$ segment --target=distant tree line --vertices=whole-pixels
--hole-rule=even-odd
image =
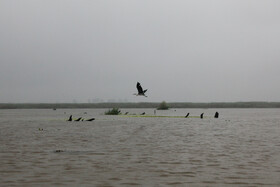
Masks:
[[[0,103],[0,109],[49,109],[70,108],[158,108],[161,103],[157,102],[142,102],[138,103]],[[280,108],[280,102],[221,102],[203,103],[181,102],[175,102],[171,103],[167,103],[169,108]]]

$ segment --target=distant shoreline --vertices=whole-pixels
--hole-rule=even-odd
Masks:
[[[134,103],[128,102],[130,103],[0,103],[0,109],[49,109],[70,108],[157,108],[161,102],[144,102]],[[168,108],[280,108],[280,102],[215,102],[203,103],[183,102],[167,102]]]

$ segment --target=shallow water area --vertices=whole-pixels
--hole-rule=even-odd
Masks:
[[[23,109],[19,110],[0,110],[0,186],[280,186],[280,109],[171,109],[167,111],[156,111],[156,115],[165,116],[184,116],[189,112],[191,116],[198,116],[204,112],[204,119],[196,118],[174,118],[107,116],[103,114],[107,109]],[[145,111],[145,115],[155,115],[154,109],[121,109],[123,113],[139,115]],[[67,120],[71,114],[75,120],[80,117],[87,119],[94,117],[94,121],[67,122]],[[216,120],[213,116],[217,110],[221,116]]]

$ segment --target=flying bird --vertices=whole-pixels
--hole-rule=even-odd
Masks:
[[[145,94],[145,93],[147,90],[148,89],[144,90],[143,90],[140,83],[138,81],[136,87],[138,91],[138,94],[134,94],[134,95],[139,96],[143,96],[147,97]]]

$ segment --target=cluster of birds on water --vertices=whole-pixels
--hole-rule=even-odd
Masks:
[[[136,87],[138,91],[138,93],[133,94],[137,96],[142,96],[147,97],[145,94],[147,90],[146,88],[144,91],[140,83],[138,82],[137,81]],[[81,117],[77,119],[73,120],[72,115],[70,115],[69,119],[66,121],[92,121],[96,119],[94,118],[86,119],[86,120]],[[144,113],[140,114],[142,115],[146,114]],[[127,112],[126,114],[128,114]]]
[[[69,119],[66,121],[91,121],[95,120],[95,118],[85,119],[84,119],[81,117],[77,119],[73,120],[72,115],[70,115]]]
[[[219,117],[219,113],[217,111],[214,116],[214,118],[218,118]],[[205,113],[201,113],[200,116],[201,120],[203,118],[204,114]],[[188,118],[190,113],[186,113],[188,114],[184,117],[187,118]]]
[[[138,82],[137,81],[136,87],[138,91],[138,94],[134,94],[134,95],[139,96],[143,96],[147,97],[145,94],[147,90],[146,88],[144,91],[140,83]],[[214,116],[214,118],[218,118],[219,117],[219,113],[217,111]],[[204,114],[203,112],[200,116],[201,120],[202,119]],[[188,118],[190,113],[186,113],[188,114],[184,117],[187,118]],[[141,114],[142,115],[146,114],[145,113],[145,112]]]
[[[132,94],[137,96],[141,96],[148,97],[144,94],[146,93],[148,89],[143,90],[143,89],[140,83],[138,81],[136,85],[136,86],[138,93]],[[72,115],[70,115],[69,119],[66,121],[92,121],[96,119],[94,118],[86,119],[86,120],[81,117],[77,119],[73,120]],[[217,111],[214,116],[214,118],[218,118],[219,117],[219,113]],[[201,120],[202,119],[204,114],[203,112],[200,116]],[[184,117],[187,118],[188,118],[190,113],[186,113],[188,114]],[[145,112],[144,112],[140,115],[145,115]],[[129,112],[125,113],[125,115],[129,114],[127,113]]]

